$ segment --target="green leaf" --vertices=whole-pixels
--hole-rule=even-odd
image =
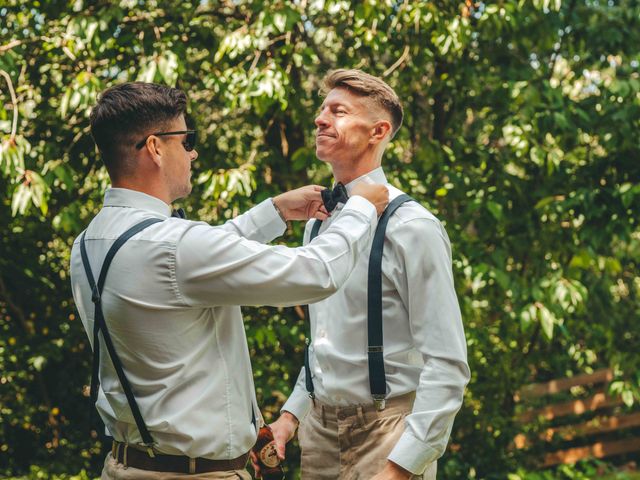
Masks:
[[[176,54],[170,51],[168,51],[158,59],[158,71],[164,80],[167,85],[174,86],[177,80],[178,76],[178,58]]]
[[[489,211],[494,218],[498,221],[502,221],[504,217],[503,212],[503,206],[500,204],[494,201],[488,201],[486,206]]]
[[[12,198],[12,205],[11,203],[12,216],[16,217],[17,213],[24,214],[30,202],[32,193],[30,189],[23,183],[21,183],[14,192]]]
[[[543,305],[538,308],[538,314],[540,323],[543,331],[547,339],[550,340],[553,338],[553,333],[555,321],[555,318],[551,312]]]

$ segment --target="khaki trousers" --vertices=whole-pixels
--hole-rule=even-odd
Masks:
[[[123,464],[117,463],[110,452],[106,458],[101,477],[101,480],[201,480],[251,480],[251,477],[247,470],[241,470],[217,472],[213,472],[197,474],[190,474],[157,472],[138,469],[131,467],[125,467]]]
[[[415,397],[414,392],[387,400],[385,410],[377,411],[373,405],[365,405],[345,407],[333,407],[322,404],[316,400],[313,409],[301,422],[298,436],[301,449],[301,471],[303,480],[368,480],[380,472],[386,464],[388,456],[404,431],[404,419],[411,411]],[[437,463],[433,462],[427,468],[423,475],[411,477],[415,479],[436,480]]]

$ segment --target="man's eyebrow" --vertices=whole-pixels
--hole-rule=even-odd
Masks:
[[[344,102],[340,101],[335,101],[327,103],[323,102],[318,109],[322,110],[327,107],[334,108],[340,107],[349,109],[350,107],[351,106]]]

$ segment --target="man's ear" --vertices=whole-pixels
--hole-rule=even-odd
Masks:
[[[370,141],[371,144],[377,144],[385,140],[390,134],[392,126],[390,122],[386,120],[379,120],[373,125]]]
[[[163,149],[160,141],[158,137],[154,135],[150,135],[147,139],[143,148],[146,152],[149,158],[160,168],[162,164],[162,157]]]

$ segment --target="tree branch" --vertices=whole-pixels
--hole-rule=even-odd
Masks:
[[[24,42],[21,40],[12,40],[7,44],[0,46],[0,52],[2,52],[10,50],[17,46],[21,45]]]
[[[11,143],[14,140],[17,133],[18,115],[18,104],[17,99],[11,78],[7,72],[1,69],[0,70],[0,75],[4,77],[8,85],[9,90],[13,107],[13,118],[10,139]]]
[[[410,49],[409,45],[406,45],[402,54],[397,61],[382,74],[382,77],[386,77],[392,73],[394,71],[403,63],[404,63],[409,56]]]

